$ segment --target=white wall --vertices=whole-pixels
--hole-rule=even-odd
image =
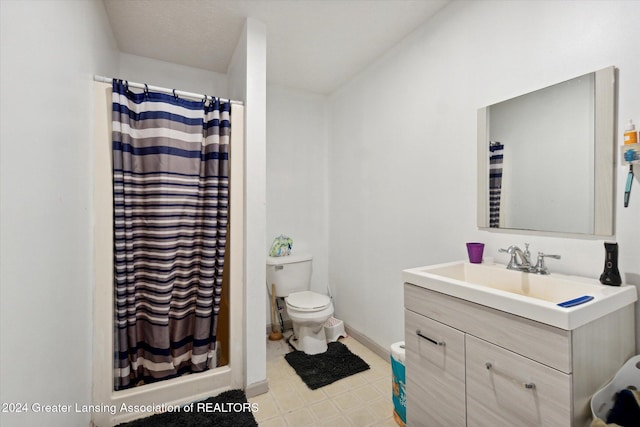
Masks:
[[[426,24],[330,97],[329,203],[330,281],[336,293],[336,316],[385,347],[403,338],[401,269],[466,258],[465,241],[485,241],[485,254],[505,263],[507,259],[497,248],[530,241],[532,250],[562,254],[562,260],[547,263],[552,271],[598,278],[605,262],[602,240],[562,238],[478,231],[475,223],[476,195],[476,114],[477,108],[611,65],[619,67],[618,135],[629,118],[640,121],[640,57],[632,53],[640,51],[640,27],[629,24],[629,16],[640,16],[640,2],[619,1],[546,2],[463,1],[451,3]],[[620,247],[620,270],[627,282],[640,285],[640,199],[632,194],[629,208],[621,207],[626,168],[617,166],[616,237]]]
[[[293,239],[293,253],[309,253],[313,255],[312,289],[325,293],[328,280],[328,183],[327,177],[328,167],[327,161],[328,147],[327,99],[325,96],[269,84],[267,91],[267,252],[274,238],[284,233]]]
[[[328,253],[329,249],[328,230],[328,166],[327,162],[328,148],[327,96],[287,88],[277,85],[268,85],[267,90],[267,246],[264,251],[268,252],[274,238],[284,233],[293,239],[293,253],[309,253],[313,255],[311,289],[326,294],[328,281]],[[272,324],[269,301],[267,301],[267,324]]]
[[[229,97],[245,101],[245,237],[246,241],[245,254],[246,313],[245,326],[245,360],[246,368],[245,387],[248,396],[267,390],[266,371],[265,310],[266,289],[265,285],[266,263],[266,188],[265,180],[266,172],[266,25],[250,17],[246,22],[243,34],[239,41],[228,69]]]
[[[102,3],[98,1],[61,1],[52,2],[34,1],[2,1],[0,17],[0,150],[1,219],[0,224],[0,314],[1,318],[0,371],[0,402],[25,402],[30,410],[24,414],[0,413],[0,424],[14,426],[88,426],[90,414],[46,414],[32,412],[33,403],[72,405],[91,404],[92,319],[93,276],[92,271],[92,195],[93,74],[115,74],[118,69],[118,55]]]
[[[134,55],[124,53],[120,53],[120,71],[116,77],[130,81],[196,93],[200,93],[218,97],[228,98],[227,75],[215,72]]]

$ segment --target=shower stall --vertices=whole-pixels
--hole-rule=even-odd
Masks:
[[[224,355],[224,364],[200,373],[195,373],[114,392],[114,291],[114,264],[112,156],[111,140],[112,114],[111,108],[112,92],[111,84],[94,82],[94,127],[93,168],[94,172],[93,193],[93,261],[95,285],[93,315],[93,407],[97,409],[92,414],[93,426],[110,426],[153,414],[156,410],[205,398],[229,389],[243,387],[244,373],[242,328],[244,313],[244,200],[244,109],[242,105],[232,104],[233,130],[230,143],[231,151],[228,249],[223,288],[223,303],[221,309],[225,314],[221,320],[219,336]],[[132,412],[122,408],[133,408],[140,409]],[[240,337],[232,341],[231,337]]]

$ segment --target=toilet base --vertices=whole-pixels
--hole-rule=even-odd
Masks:
[[[290,338],[289,343],[294,349],[304,352],[305,354],[312,355],[326,352],[328,347],[323,324],[321,328],[302,326],[294,324],[294,335]]]
[[[306,348],[300,343],[298,339],[294,335],[289,339],[288,343],[294,350],[301,351],[306,354],[311,355],[320,354],[326,352],[328,348],[326,341],[319,343],[315,343],[311,346],[307,344]]]

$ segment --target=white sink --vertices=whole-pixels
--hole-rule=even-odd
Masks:
[[[403,270],[403,281],[425,288],[564,329],[571,330],[635,302],[637,298],[636,287],[631,285],[617,287],[601,285],[597,279],[557,274],[543,275],[507,270],[505,265],[497,264],[473,264],[462,261]],[[578,298],[583,296],[593,296],[592,300],[582,304],[567,308],[561,307],[556,304]]]

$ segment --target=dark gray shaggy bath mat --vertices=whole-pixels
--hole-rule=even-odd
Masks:
[[[326,352],[314,355],[308,355],[301,351],[294,351],[285,355],[287,361],[306,384],[312,390],[316,389],[352,375],[370,369],[369,365],[358,356],[354,354],[343,344],[339,342],[330,342]]]
[[[241,390],[229,390],[206,400],[183,406],[180,412],[166,412],[130,422],[118,425],[118,427],[221,427],[257,427],[258,425],[251,410],[258,410],[256,405],[251,406],[247,401],[245,393]],[[184,410],[185,406],[190,406],[190,411]]]

